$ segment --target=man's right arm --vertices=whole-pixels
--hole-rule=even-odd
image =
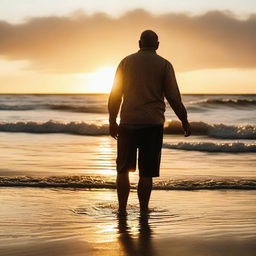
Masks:
[[[191,134],[190,127],[190,126],[187,119],[187,112],[183,104],[177,82],[174,70],[171,64],[172,63],[167,62],[165,71],[164,84],[164,94],[167,100],[171,107],[182,123],[183,128],[185,132],[185,136],[189,136]]]
[[[116,72],[114,81],[113,86],[111,92],[109,96],[108,104],[109,120],[110,135],[114,138],[116,139],[118,134],[117,135],[118,128],[118,124],[117,126],[116,120],[120,107],[122,100],[123,91],[122,78],[122,62],[121,62],[118,67]]]

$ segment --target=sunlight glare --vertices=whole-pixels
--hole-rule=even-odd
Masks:
[[[88,74],[88,87],[89,87],[91,91],[99,93],[109,93],[112,87],[115,73],[116,69],[116,67],[112,66],[108,66],[97,70],[95,72]]]

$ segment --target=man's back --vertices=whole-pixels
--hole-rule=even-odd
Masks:
[[[116,117],[122,99],[123,99],[120,116],[120,124],[163,124],[165,119],[164,115],[165,107],[164,96],[167,100],[181,120],[187,120],[186,112],[181,102],[181,99],[173,68],[170,62],[155,53],[157,52],[152,48],[142,48],[136,53],[130,55],[123,59],[120,63],[117,70],[114,83],[109,100],[109,109],[110,115],[112,112],[115,119]]]
[[[149,49],[141,49],[140,51],[134,54],[127,56],[120,64],[123,92],[123,102],[121,110],[121,123],[144,124],[160,124],[164,122],[164,113],[165,109],[164,96],[164,82],[165,72],[168,62],[160,56],[156,54],[155,50]]]

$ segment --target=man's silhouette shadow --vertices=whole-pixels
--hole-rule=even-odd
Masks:
[[[144,216],[139,218],[139,231],[138,238],[133,238],[130,231],[130,228],[127,223],[127,217],[125,216],[123,217],[119,217],[118,220],[118,224],[119,242],[123,250],[127,256],[155,256],[156,254],[154,253],[151,239],[152,237],[152,231],[148,222],[148,216]]]

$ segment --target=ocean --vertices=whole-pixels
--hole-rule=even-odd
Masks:
[[[108,135],[107,94],[69,94],[61,95],[19,94],[1,94],[0,99],[0,201],[1,205],[0,218],[0,255],[24,255],[34,255],[31,242],[40,241],[48,242],[61,241],[61,249],[66,238],[86,241],[91,247],[93,243],[113,242],[124,233],[115,218],[117,206],[115,187],[115,175],[116,141]],[[160,177],[154,179],[151,206],[152,212],[146,226],[146,234],[150,229],[153,237],[166,239],[192,236],[206,239],[226,239],[233,249],[236,243],[232,239],[255,242],[256,234],[256,113],[256,95],[186,95],[182,96],[192,128],[192,135],[187,138],[183,136],[181,126],[171,108],[167,105]],[[138,172],[131,172],[130,177],[132,189],[128,209],[128,235],[138,240],[142,225],[138,220],[138,201],[136,197],[136,189],[138,178]],[[39,248],[43,252],[46,245],[40,244]],[[29,250],[24,244],[30,240]],[[127,256],[136,254],[130,254],[122,247]],[[249,252],[243,255],[253,255]],[[122,239],[118,242],[122,245]]]

